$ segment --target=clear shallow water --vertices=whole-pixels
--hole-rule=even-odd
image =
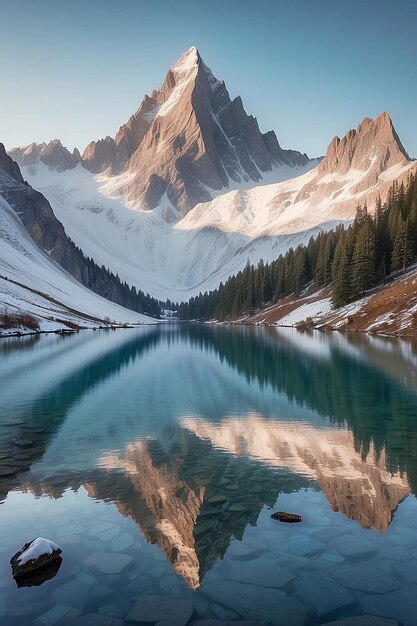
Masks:
[[[5,340],[0,343],[0,472],[16,474],[0,477],[0,622],[15,625],[69,623],[87,614],[111,615],[123,621],[139,597],[153,595],[184,599],[193,605],[196,619],[256,620],[289,626],[323,624],[334,619],[366,613],[396,618],[406,625],[416,625],[417,566],[417,346],[407,342],[354,335],[303,333],[287,329],[168,326],[111,332],[82,333],[64,337],[54,335]],[[9,559],[25,542],[38,535],[55,540],[63,549],[63,563],[57,575],[39,587],[17,588],[10,574]],[[274,509],[302,514],[302,524],[284,525],[269,518]]]

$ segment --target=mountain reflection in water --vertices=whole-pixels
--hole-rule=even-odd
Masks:
[[[417,353],[415,344],[355,335],[308,333],[268,328],[228,328],[186,325],[154,327],[138,330],[60,338],[53,335],[27,344],[5,341],[0,346],[3,374],[0,392],[0,447],[3,465],[14,468],[15,475],[0,478],[0,494],[3,501],[11,489],[59,498],[68,487],[76,491],[82,484],[91,498],[114,503],[119,512],[135,521],[148,542],[158,544],[177,573],[195,590],[214,563],[225,555],[233,538],[241,539],[248,525],[255,526],[263,506],[273,507],[279,494],[294,492],[309,486],[323,491],[332,509],[365,526],[385,533],[400,502],[417,487],[416,412]],[[17,445],[28,440],[33,444]]]

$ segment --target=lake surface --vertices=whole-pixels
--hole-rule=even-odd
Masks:
[[[102,624],[123,624],[136,601],[144,596],[160,596],[192,603],[195,619],[250,620],[288,626],[323,624],[342,617],[369,614],[395,618],[407,626],[417,624],[417,344],[354,334],[303,333],[291,329],[165,325],[115,331],[85,332],[68,336],[46,335],[0,341],[0,623],[10,625],[81,623],[83,615],[95,614],[115,618]],[[11,577],[9,559],[23,544],[37,536],[46,537],[61,545],[63,562],[56,576],[39,586],[18,588]],[[301,524],[283,524],[270,518],[278,510],[301,514]]]

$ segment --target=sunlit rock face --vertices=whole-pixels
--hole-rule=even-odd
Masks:
[[[268,422],[258,415],[252,415],[243,419],[226,419],[219,424],[212,424],[204,420],[192,419],[183,419],[181,425],[202,439],[210,441],[213,446],[226,450],[236,456],[246,454],[271,466],[286,468],[296,473],[315,479],[325,494],[332,508],[359,522],[362,526],[384,531],[388,528],[393,512],[404,497],[410,493],[410,486],[407,477],[397,473],[391,473],[386,470],[385,453],[377,455],[372,447],[365,455],[356,448],[352,433],[344,429],[336,430],[320,429],[304,424],[297,424],[296,428],[289,423]]]
[[[204,498],[204,487],[191,490],[180,477],[174,465],[155,466],[144,441],[128,445],[122,455],[111,454],[101,459],[100,466],[110,470],[121,469],[128,474],[134,489],[146,506],[150,517],[143,516],[143,508],[140,502],[132,498],[128,504],[118,504],[119,510],[139,522],[148,541],[159,544],[176,571],[188,584],[191,588],[197,588],[200,582],[198,558],[195,549],[194,528],[199,511]]]
[[[134,175],[133,180],[121,176],[119,188],[127,201],[144,209],[154,209],[165,197],[183,216],[199,202],[210,200],[214,192],[237,183],[262,180],[264,174],[282,166],[292,169],[307,167],[310,161],[307,156],[296,151],[281,149],[274,131],[261,134],[256,118],[246,113],[240,96],[231,101],[224,82],[217,79],[203,61],[197,49],[192,47],[170,68],[160,89],[152,92],[151,96],[146,95],[139,108],[119,130],[115,137],[91,142],[83,154],[82,164],[93,173],[104,172],[115,175],[126,172]]]

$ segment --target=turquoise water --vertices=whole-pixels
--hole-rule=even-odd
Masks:
[[[0,623],[10,625],[81,623],[84,615],[96,615],[89,623],[124,624],[137,600],[151,595],[186,601],[194,611],[193,619],[246,620],[289,626],[322,624],[343,617],[368,614],[395,618],[406,626],[416,624],[417,559],[417,344],[354,334],[303,333],[289,329],[165,325],[142,328],[1,340],[0,346]],[[40,586],[18,588],[11,576],[9,559],[22,545],[36,536],[47,537],[61,546],[63,561],[58,573]],[[276,509],[301,514],[301,524],[283,524],[270,518]]]

